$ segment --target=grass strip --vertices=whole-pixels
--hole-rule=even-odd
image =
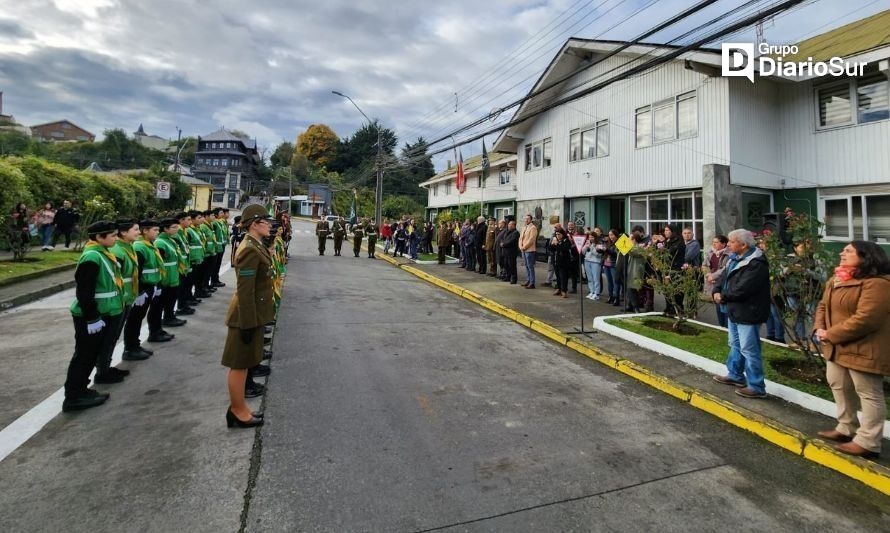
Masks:
[[[24,262],[15,262],[10,259],[0,261],[0,282],[10,283],[14,282],[14,278],[43,271],[57,267],[76,263],[81,253],[70,250],[64,250],[62,251],[38,251],[27,254]]]

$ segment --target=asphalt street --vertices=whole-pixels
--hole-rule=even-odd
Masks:
[[[254,409],[265,407],[267,424],[258,431],[227,429],[222,418],[227,402],[221,358],[224,312],[232,291],[232,272],[223,277],[230,284],[201,306],[173,341],[162,345],[149,361],[122,364],[134,372],[124,383],[100,387],[112,393],[106,405],[82,413],[62,414],[49,398],[61,387],[72,348],[69,292],[0,314],[0,375],[7,386],[1,391],[0,444],[38,409],[49,410],[48,423],[0,460],[0,528],[3,532],[160,531],[218,532],[253,531],[754,531],[890,531],[890,499],[854,481],[781,450],[437,288],[379,260],[351,257],[351,243],[345,243],[343,257],[318,256],[311,225],[298,221],[265,401],[251,400]]]
[[[379,260],[352,257],[351,243],[345,243],[343,257],[333,257],[330,240],[326,256],[319,257],[309,224],[298,223],[291,252],[298,260],[292,264],[275,342],[276,352],[259,448],[259,467],[251,483],[246,525],[248,531],[663,531],[887,530],[890,526],[890,499],[842,476],[805,461],[632,380],[600,366],[517,325],[440,290]]]

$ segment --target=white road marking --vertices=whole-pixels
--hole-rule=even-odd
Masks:
[[[48,423],[60,413],[64,396],[63,386],[37,405],[8,425],[0,431],[0,462],[35,435]],[[43,300],[58,300],[62,294],[57,294],[8,311],[13,312],[24,309],[45,307],[47,302]],[[123,343],[121,340],[115,347],[112,358],[112,367],[120,363],[123,350]],[[148,330],[147,324],[143,324],[139,337],[147,336]],[[231,264],[224,264],[220,270],[220,275],[224,274],[231,268]],[[69,293],[68,304],[75,290],[71,289],[62,293]],[[89,378],[92,379],[95,369]]]

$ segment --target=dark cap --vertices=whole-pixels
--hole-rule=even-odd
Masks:
[[[146,219],[139,222],[140,230],[144,231],[148,230],[154,227],[160,227],[159,221],[152,219]]]
[[[241,216],[241,224],[244,228],[248,226],[253,222],[260,219],[269,219],[271,218],[266,210],[262,205],[256,204],[251,204],[244,209]]]
[[[113,233],[117,231],[117,226],[114,222],[106,220],[101,220],[96,222],[95,222],[88,227],[88,234],[91,236],[102,234]]]
[[[126,231],[130,229],[139,223],[135,220],[131,219],[120,219],[115,222],[118,231]]]
[[[160,226],[162,230],[164,230],[179,224],[179,220],[175,218],[165,218],[160,221]]]

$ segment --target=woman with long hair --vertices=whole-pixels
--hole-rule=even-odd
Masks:
[[[877,457],[881,450],[886,409],[883,388],[883,376],[890,375],[890,267],[890,261],[882,248],[873,242],[857,240],[847,244],[840,253],[840,262],[832,278],[828,280],[816,312],[814,337],[823,345],[822,355],[826,360],[826,377],[833,394],[837,408],[837,426],[833,429],[818,432],[819,437],[840,443],[834,447],[842,453],[863,457]],[[861,405],[862,417],[857,418],[857,404]]]

